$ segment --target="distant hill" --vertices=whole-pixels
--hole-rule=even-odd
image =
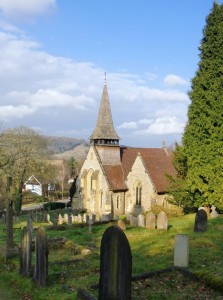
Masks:
[[[56,159],[60,160],[64,159],[66,160],[73,156],[77,161],[79,161],[84,160],[88,151],[89,147],[89,143],[88,143],[83,139],[70,138],[66,137],[48,136],[44,136],[47,142],[48,146],[52,159]]]

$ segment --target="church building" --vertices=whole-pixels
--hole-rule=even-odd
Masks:
[[[150,210],[151,206],[155,204],[162,205],[166,205],[166,195],[168,183],[165,173],[174,175],[176,172],[173,166],[171,154],[165,147],[161,148],[139,148],[120,146],[119,141],[120,139],[114,128],[107,87],[106,81],[105,81],[96,125],[95,129],[90,137],[90,148],[79,174],[79,200],[80,208],[86,209],[88,213],[93,213],[99,215],[107,214],[111,213],[115,215],[133,214],[136,215]]]

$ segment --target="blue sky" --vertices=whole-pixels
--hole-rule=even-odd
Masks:
[[[27,126],[36,129],[40,134],[64,136],[88,139],[95,127],[103,87],[105,70],[114,126],[121,139],[120,144],[142,147],[162,147],[163,140],[168,147],[180,141],[187,118],[187,111],[189,103],[187,92],[190,88],[190,80],[195,74],[199,60],[198,51],[206,18],[213,6],[213,0],[159,0],[125,0],[121,1],[81,0],[0,0],[0,78],[1,82],[0,93],[0,121],[7,127]]]

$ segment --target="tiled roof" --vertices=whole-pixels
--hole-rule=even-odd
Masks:
[[[159,193],[163,193],[167,191],[168,180],[165,175],[165,173],[175,176],[176,171],[172,163],[172,157],[170,153],[164,148],[141,148],[121,147],[121,160],[125,178],[126,178],[128,174],[131,170],[133,164],[138,154],[141,156],[145,167],[154,185],[157,192]]]
[[[104,170],[107,176],[107,178],[109,182],[110,186],[113,191],[123,190],[127,190],[127,188],[125,184],[123,171],[121,165],[112,166],[108,165],[103,165]]]

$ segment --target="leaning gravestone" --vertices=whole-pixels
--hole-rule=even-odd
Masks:
[[[20,258],[20,265],[19,274],[23,276],[30,277],[31,275],[31,267],[32,249],[32,231],[30,227],[29,226],[25,226],[22,231],[21,241]]]
[[[149,212],[146,216],[146,228],[151,229],[155,229],[156,225],[156,217],[154,213],[153,212]]]
[[[164,211],[160,211],[157,216],[157,229],[166,230],[168,229],[168,219],[166,213]]]
[[[195,220],[194,228],[194,232],[205,232],[207,229],[207,214],[205,210],[203,209],[199,209],[196,215]]]
[[[186,235],[178,234],[175,237],[174,257],[174,266],[178,267],[182,267],[186,268],[188,267],[189,259],[189,247],[188,238]]]
[[[36,236],[35,255],[35,262],[34,279],[37,283],[39,286],[44,287],[46,286],[48,274],[48,247],[47,236],[46,236],[44,228],[38,228]]]
[[[132,259],[131,250],[127,239],[123,231],[117,226],[112,226],[107,228],[103,235],[101,243],[100,256],[100,269],[99,292],[98,300],[110,300],[108,299],[117,300],[121,299],[124,300],[130,300],[131,298],[132,267]]]

